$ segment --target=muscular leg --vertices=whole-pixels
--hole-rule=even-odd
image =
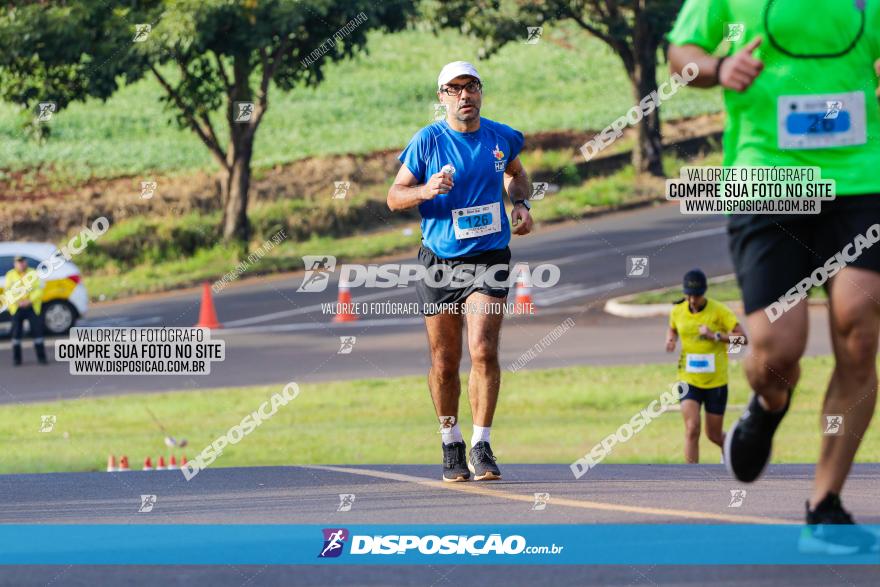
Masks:
[[[756,392],[763,407],[771,411],[781,410],[786,404],[787,390],[794,388],[800,376],[799,359],[803,355],[806,345],[808,328],[807,301],[803,300],[771,323],[763,310],[758,310],[749,314],[746,319],[750,350],[745,361],[746,376],[752,389]]]
[[[706,435],[712,443],[722,447],[724,442],[723,421],[724,417],[723,414],[715,414],[706,412],[705,429]]]
[[[467,314],[468,346],[472,364],[470,373],[468,391],[474,424],[478,426],[489,427],[492,423],[497,403],[500,384],[500,370],[498,351],[503,314],[501,310],[484,313],[483,308],[503,305],[505,299],[491,297],[482,293],[476,292],[467,297],[467,303],[470,310]]]
[[[694,464],[699,462],[700,409],[700,402],[690,399],[685,399],[680,402],[680,407],[685,426],[685,459],[687,463]]]
[[[458,408],[461,389],[459,374],[459,370],[462,353],[462,338],[463,320],[461,314],[443,313],[425,317],[431,360],[431,366],[428,377],[428,383],[437,416],[458,416]]]
[[[843,434],[823,436],[820,457],[817,465],[813,492],[810,502],[813,508],[830,492],[840,494],[859,445],[872,417],[876,401],[878,383],[876,365],[880,327],[880,274],[859,268],[847,267],[832,279],[830,290],[830,323],[835,365],[824,401],[822,423],[824,430],[825,414],[843,414]]]

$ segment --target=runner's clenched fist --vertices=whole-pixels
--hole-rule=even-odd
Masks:
[[[763,63],[751,55],[763,40],[759,36],[734,55],[723,60],[718,71],[718,82],[725,87],[740,92],[747,90],[763,69]]]
[[[439,195],[448,193],[454,185],[453,181],[451,176],[441,171],[432,175],[424,186],[423,190],[422,199],[426,201],[430,200]]]

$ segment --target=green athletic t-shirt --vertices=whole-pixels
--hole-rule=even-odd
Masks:
[[[723,142],[725,166],[821,166],[822,178],[835,180],[837,195],[880,193],[880,105],[875,93],[879,81],[873,64],[880,56],[880,0],[699,0],[686,0],[668,39],[675,45],[694,44],[713,54],[723,41],[731,43],[728,54],[733,54],[760,35],[762,42],[752,55],[764,63],[764,69],[744,93],[724,89],[727,119]],[[744,25],[740,36],[736,26],[730,31],[728,24]],[[822,58],[817,55],[845,53],[839,56]]]

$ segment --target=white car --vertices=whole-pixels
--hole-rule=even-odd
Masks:
[[[41,312],[44,322],[46,333],[56,335],[65,334],[81,318],[85,316],[88,306],[88,296],[82,281],[80,270],[73,262],[64,259],[63,263],[47,263],[47,268],[52,268],[45,280]],[[20,242],[0,242],[0,291],[2,293],[6,274],[13,266],[15,257],[21,255],[27,260],[28,266],[35,269],[44,261],[50,258],[58,249],[54,244],[48,243]],[[0,322],[9,322],[11,317],[7,310],[0,313]]]

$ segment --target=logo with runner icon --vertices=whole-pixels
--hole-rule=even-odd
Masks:
[[[532,182],[532,192],[529,199],[532,200],[540,200],[544,198],[549,187],[549,182]]]
[[[41,418],[40,432],[51,432],[53,429],[57,421],[56,415],[42,415]]]
[[[351,354],[353,350],[354,346],[356,342],[356,336],[340,336],[340,347],[337,354]]]
[[[642,256],[627,256],[626,260],[627,262],[627,277],[648,277],[649,262],[648,257]]]
[[[336,256],[308,256],[303,256],[303,263],[306,270],[305,275],[301,284],[297,290],[299,292],[320,292],[325,291],[328,284],[330,274],[335,270],[336,264]]]
[[[825,415],[825,426],[823,432],[824,435],[839,435],[843,433],[843,422],[844,418],[843,415],[829,415]]]
[[[731,354],[736,354],[740,353],[742,348],[745,343],[745,336],[739,335],[730,335],[729,338],[728,350],[727,352]]]
[[[545,510],[550,499],[550,494],[545,492],[535,492],[534,497],[535,501],[532,507],[532,511],[541,511]]]
[[[355,500],[356,496],[355,494],[339,494],[340,502],[337,509],[337,512],[346,512],[351,511],[353,504]]]
[[[826,111],[824,119],[837,119],[840,113],[843,108],[843,102],[838,100],[826,100]]]
[[[157,496],[152,494],[148,495],[144,494],[140,496],[141,498],[141,503],[138,509],[138,513],[147,513],[151,512],[156,504],[157,500]]]
[[[743,23],[726,23],[726,34],[725,36],[727,41],[734,42],[739,41],[743,37],[745,26]]]
[[[730,501],[728,507],[731,508],[739,508],[743,506],[747,493],[747,491],[742,489],[730,489]]]
[[[536,44],[540,41],[543,31],[543,27],[538,26],[536,27],[527,27],[527,39],[524,44]]]
[[[317,558],[334,558],[338,557],[342,554],[344,544],[349,536],[349,530],[343,528],[323,529],[323,547]]]

